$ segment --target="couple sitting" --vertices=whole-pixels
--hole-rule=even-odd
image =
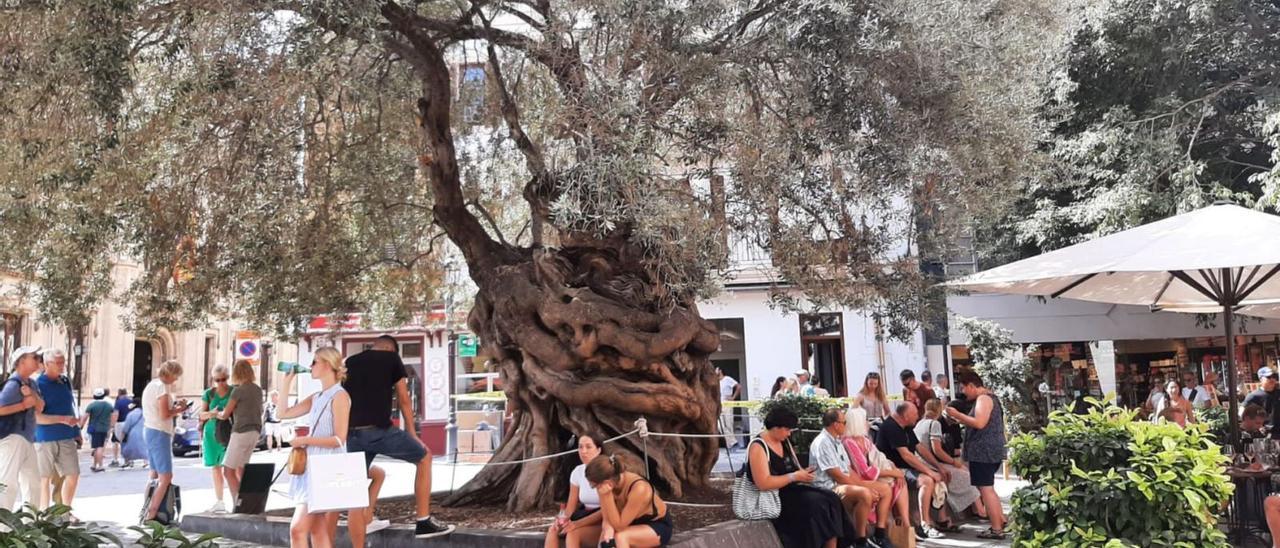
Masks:
[[[559,548],[561,535],[565,537],[565,547],[572,548],[601,546],[623,548],[644,548],[664,546],[669,542],[673,531],[673,524],[665,502],[661,500],[647,480],[627,470],[616,457],[603,455],[599,442],[603,439],[595,435],[580,435],[578,439],[578,453],[581,463],[571,472],[569,500],[561,514],[548,530],[544,544],[545,548]]]

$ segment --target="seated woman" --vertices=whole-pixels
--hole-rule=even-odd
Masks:
[[[598,545],[602,524],[602,515],[599,511],[600,507],[600,496],[586,479],[586,465],[601,455],[602,450],[598,443],[604,439],[594,434],[583,434],[578,436],[578,455],[582,463],[573,469],[570,476],[570,486],[568,502],[563,510],[564,514],[553,523],[547,533],[544,544],[545,548],[556,548],[560,546],[559,537],[564,535],[566,548],[593,547]]]
[[[749,444],[747,476],[761,491],[777,490],[780,494],[781,513],[772,523],[783,545],[789,548],[831,548],[848,545],[855,537],[854,527],[839,498],[834,491],[818,488],[807,484],[815,478],[810,470],[800,468],[788,441],[792,431],[798,428],[798,417],[786,408],[776,408],[767,414],[764,420],[765,430]]]
[[[144,422],[143,411],[136,402],[130,404],[130,410],[126,417],[122,431],[124,436],[120,441],[122,447],[121,452],[124,463],[123,468],[130,468],[135,461],[145,461],[147,457],[144,441]]]
[[[893,508],[898,522],[903,524],[910,523],[910,510],[905,480],[905,474],[881,453],[869,437],[869,424],[864,410],[860,408],[852,408],[846,414],[846,437],[843,441],[852,463],[854,473],[865,480],[873,480],[885,483],[892,487]]]
[[[966,465],[953,457],[943,448],[942,401],[934,399],[925,404],[924,418],[917,422],[915,433],[920,443],[917,452],[930,466],[941,473],[946,481],[948,494],[946,501],[953,511],[952,516],[973,506],[978,517],[986,518],[986,511],[982,504],[978,489],[970,484],[970,475]],[[959,529],[945,523],[937,528],[942,531],[954,531]]]
[[[666,505],[656,493],[649,482],[635,473],[627,472],[615,456],[600,456],[593,459],[586,467],[585,473],[588,481],[600,497],[600,513],[604,520],[601,534],[602,546],[622,548],[651,548],[668,545],[673,532],[673,524]]]

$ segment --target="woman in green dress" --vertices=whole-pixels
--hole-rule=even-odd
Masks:
[[[211,376],[212,387],[203,393],[199,417],[203,422],[202,435],[202,452],[204,465],[211,468],[216,499],[215,504],[209,509],[208,513],[225,513],[227,509],[223,501],[223,492],[224,478],[222,465],[226,447],[218,442],[216,435],[217,414],[226,408],[230,397],[229,372],[225,366],[217,365],[212,369]]]

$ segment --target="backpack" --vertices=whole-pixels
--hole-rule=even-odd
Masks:
[[[0,416],[0,440],[12,434],[21,432],[25,429],[28,412],[23,411],[9,415]],[[0,391],[11,382],[21,384],[19,378],[15,375],[10,375],[0,386]]]
[[[171,483],[157,511],[155,521],[166,526],[171,526],[176,524],[180,518],[182,505],[179,486]],[[142,525],[148,508],[149,508],[157,486],[158,480],[151,480],[148,485],[143,507],[140,516],[140,522]]]

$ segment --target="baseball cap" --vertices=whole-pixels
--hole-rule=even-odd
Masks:
[[[1260,368],[1257,373],[1259,380],[1267,379],[1268,377],[1273,378],[1280,378],[1280,374],[1270,367],[1263,366],[1265,367]]]
[[[96,399],[102,399],[106,397],[107,391],[102,388],[94,389],[93,396]]]
[[[28,354],[39,354],[42,349],[40,346],[23,346],[14,350],[11,357],[9,366],[11,370],[15,368],[20,358]]]
[[[797,377],[803,376],[807,376],[811,374],[809,371],[802,369],[801,370],[797,370],[794,375]]]

